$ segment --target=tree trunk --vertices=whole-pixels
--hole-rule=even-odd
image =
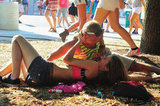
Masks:
[[[153,54],[156,55],[160,55],[160,0],[147,0],[146,7],[145,16],[143,30],[141,39],[141,43],[140,47],[143,53]]]

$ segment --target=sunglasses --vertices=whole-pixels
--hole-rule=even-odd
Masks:
[[[104,33],[104,29],[103,28],[101,33],[101,31],[94,32],[96,33],[92,32],[84,32],[88,35],[94,35],[98,36]]]
[[[89,34],[94,35],[96,34],[92,32],[91,32],[85,32],[87,35]]]

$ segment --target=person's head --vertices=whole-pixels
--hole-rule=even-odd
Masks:
[[[110,82],[108,83],[112,84],[118,81],[124,81],[128,80],[128,75],[123,63],[118,56],[114,55],[110,55],[108,56],[102,60],[100,61],[103,62],[102,68],[103,68],[105,72],[103,73],[104,77],[103,77],[105,81]]]
[[[84,43],[93,44],[97,43],[102,36],[103,34],[103,30],[97,21],[91,20],[93,21],[90,21],[84,24],[84,25],[81,31],[81,36],[82,34],[83,39],[82,39]]]

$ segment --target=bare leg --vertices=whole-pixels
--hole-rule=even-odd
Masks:
[[[40,15],[42,15],[42,9],[40,9]]]
[[[102,8],[97,8],[94,16],[93,20],[97,20],[95,21],[99,22],[100,25],[102,25],[107,16],[110,14],[110,11],[106,10]]]
[[[81,5],[77,5],[78,13],[78,18],[79,18],[78,22],[77,22],[73,24],[67,29],[64,29],[66,30],[59,34],[59,35],[61,38],[63,42],[65,42],[66,36],[70,34],[68,33],[75,29],[79,26],[79,32],[81,30],[86,21],[86,4],[79,4]]]
[[[69,15],[72,22],[73,23],[75,23],[75,21],[74,17],[75,16]]]
[[[129,69],[130,71],[139,72],[146,72],[144,73],[154,72],[159,75],[160,73],[160,68],[149,64],[138,62],[133,62],[130,67]]]
[[[28,74],[28,72],[25,65],[24,61],[22,59],[21,65],[22,73],[24,78],[26,78]]]
[[[79,32],[81,30],[86,21],[86,4],[79,4],[81,5],[77,5],[78,13],[78,22],[74,23],[73,25],[68,28],[68,32],[70,32],[75,29],[79,26]]]
[[[106,32],[110,32],[109,31],[110,22],[108,21],[106,28]]]
[[[129,34],[131,34],[133,26],[134,26],[134,21],[136,21],[137,26],[141,28],[142,30],[142,26],[140,22],[139,21],[139,14],[135,13],[134,12],[131,18],[130,25]]]
[[[22,60],[23,58],[26,68],[28,69],[31,63],[35,57],[39,56],[39,54],[37,52],[29,42],[23,37],[19,35],[17,36],[15,36],[12,41],[12,77],[14,78],[18,78],[20,74],[20,69]]]
[[[90,21],[91,19],[92,14],[86,14],[87,19],[86,22]]]
[[[78,27],[80,22],[79,21],[73,24],[68,28],[68,32],[70,32]]]
[[[53,29],[54,28],[55,31],[56,29],[56,18],[55,14],[56,16],[56,11],[52,11],[51,14],[51,15],[53,19],[53,23],[54,25]]]
[[[12,60],[10,60],[5,66],[0,69],[0,76],[4,76],[12,72]]]
[[[57,17],[58,21],[58,25],[60,26],[61,20],[61,18],[59,17]]]
[[[64,19],[64,20],[67,24],[69,27],[69,21],[68,23],[67,17],[62,18]]]
[[[140,14],[139,13],[135,21],[137,25],[137,27],[141,27],[139,28],[143,29],[143,27],[139,20],[139,18]]]
[[[136,32],[138,32],[138,27],[136,23],[134,23],[135,31]],[[131,10],[128,20],[131,22],[132,11]]]
[[[54,28],[52,24],[49,16],[50,10],[46,10],[45,12],[45,16],[50,26],[50,28]]]
[[[134,22],[135,32],[138,32],[138,25],[135,23]]]
[[[79,4],[81,5],[77,5],[78,11],[78,16],[80,21],[79,26],[79,31],[82,29],[84,24],[85,24],[86,20],[86,4]]]
[[[133,40],[132,39],[129,34],[124,28],[120,26],[119,21],[119,9],[117,8],[116,7],[115,11],[110,13],[108,18],[112,29],[116,32],[129,44],[131,48],[136,48],[137,47]]]

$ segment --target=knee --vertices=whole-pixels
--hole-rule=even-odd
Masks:
[[[45,15],[46,19],[48,16],[46,13]]]
[[[25,38],[21,35],[15,35],[12,39],[12,43],[20,39],[24,39]]]
[[[136,24],[140,24],[140,21],[137,19],[135,20]]]
[[[52,17],[55,21],[56,19],[55,15],[54,14]]]
[[[45,12],[45,17],[49,17],[50,16],[46,13]]]
[[[131,18],[130,22],[132,23],[130,24],[133,24],[135,20],[136,19]]]

